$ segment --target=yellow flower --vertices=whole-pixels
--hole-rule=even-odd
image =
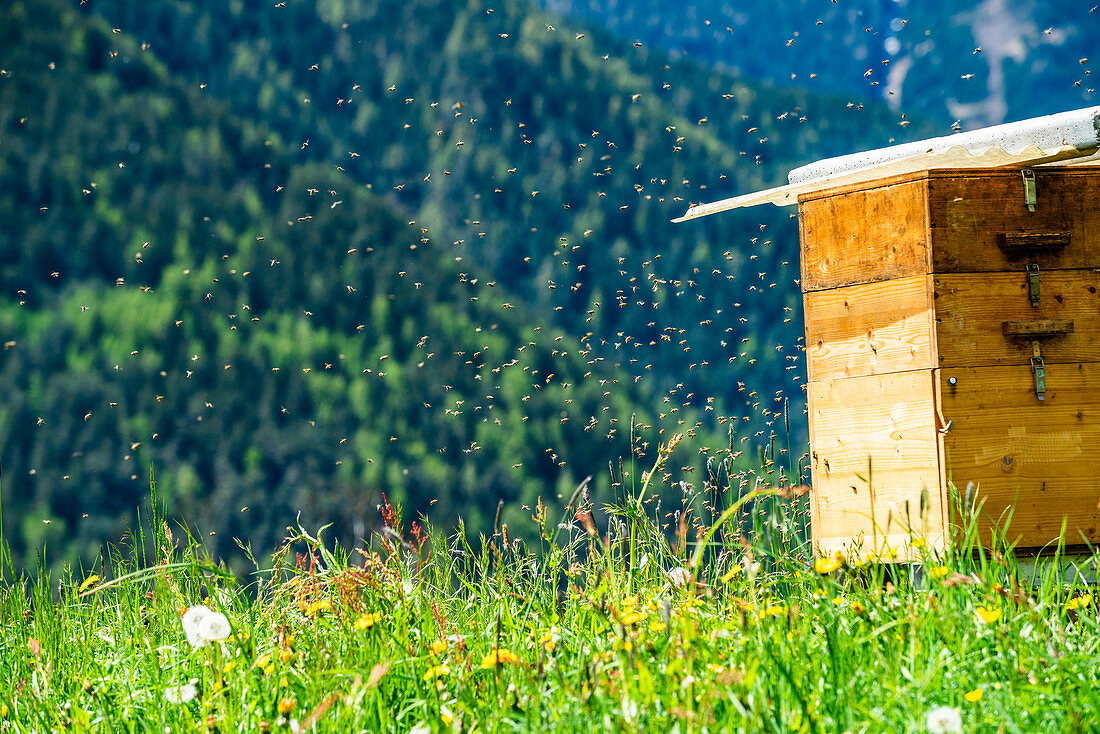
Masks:
[[[742,566],[738,564],[734,564],[721,578],[721,583],[728,583],[741,574],[743,570]]]
[[[922,536],[918,536],[911,540],[911,547],[917,549],[925,547],[926,543],[926,539]]]
[[[866,610],[864,606],[857,601],[853,601],[851,604],[851,609],[853,613],[859,616],[863,615]]]
[[[438,640],[430,644],[430,650],[432,654],[438,656],[445,652],[448,646],[447,642],[444,640]]]
[[[1091,594],[1085,594],[1071,599],[1067,602],[1066,607],[1067,610],[1074,610],[1090,606],[1092,604],[1093,598]]]
[[[323,599],[312,603],[305,607],[303,612],[305,616],[310,617],[316,616],[320,613],[331,609],[331,602],[327,599]]]
[[[354,623],[354,629],[359,630],[369,629],[379,622],[382,618],[382,614],[378,611],[373,613],[368,613],[358,618]]]
[[[635,624],[648,618],[648,613],[642,612],[630,612],[622,617],[622,623],[626,626],[630,626]]]
[[[223,666],[223,672],[228,673],[232,672],[236,668],[237,660],[231,660]]]
[[[950,572],[950,569],[945,566],[935,566],[928,569],[927,573],[930,578],[935,580],[943,578]]]
[[[82,593],[95,584],[100,580],[100,575],[93,574],[85,579],[80,585],[78,589],[78,593]]]
[[[279,660],[285,663],[294,659],[295,653],[291,650],[285,648],[280,651],[279,656]]]
[[[814,568],[817,573],[824,575],[828,574],[842,567],[844,563],[844,556],[838,551],[834,556],[828,557],[820,557],[815,560]]]
[[[444,664],[429,667],[422,677],[422,679],[426,682],[433,680],[442,676],[448,675],[451,672],[449,667]]]
[[[648,628],[649,632],[654,633],[662,631],[665,629],[665,623],[661,620],[655,620],[649,624]]]
[[[520,659],[512,652],[505,650],[500,650],[495,648],[482,660],[481,667],[485,670],[496,666],[510,663],[515,664],[520,663]]]
[[[271,654],[265,654],[258,658],[257,658],[253,666],[254,667],[259,669],[263,669],[267,667],[271,664],[272,657]]]
[[[976,608],[975,612],[979,620],[985,624],[992,624],[1001,619],[1002,611],[1000,608],[991,606],[980,606]]]
[[[287,716],[294,711],[296,703],[294,699],[289,697],[279,699],[277,705],[277,709],[280,715]]]
[[[781,604],[770,604],[760,611],[758,616],[761,620],[768,616],[785,616],[787,613],[787,607]]]
[[[964,697],[968,702],[975,703],[981,699],[983,695],[983,691],[980,687],[973,690],[964,694]]]
[[[551,653],[555,650],[560,637],[557,626],[552,626],[549,630],[543,633],[538,639],[538,643],[546,652]]]

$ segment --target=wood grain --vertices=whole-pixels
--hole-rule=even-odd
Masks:
[[[803,292],[931,273],[931,261],[927,243],[928,235],[924,183],[920,180],[868,190],[859,190],[831,197],[808,199],[799,203]]]
[[[1041,269],[1100,267],[1100,168],[1093,166],[1036,169],[1037,205],[1035,212],[1029,212],[1024,200],[1022,179],[1019,170],[995,171],[933,171],[927,178],[929,224],[935,272],[970,272],[1008,270],[1030,261],[1038,262]],[[1005,241],[1017,240],[1059,232],[1070,239],[1070,244],[1064,247],[1001,247]]]
[[[836,541],[855,542],[861,538],[872,547],[874,537],[910,531],[931,536],[943,531],[944,509],[941,494],[940,448],[934,409],[933,369],[812,382],[808,387],[813,485],[811,498],[813,544],[823,547]],[[922,493],[925,512],[921,517]]]
[[[942,367],[959,367],[1020,364],[1027,365],[1032,354],[1031,339],[1038,338],[1041,342],[1042,355],[1046,363],[1100,362],[1100,273],[1089,270],[1040,272],[1040,300],[1037,309],[1030,305],[1027,277],[1021,268],[1018,272],[998,273],[960,273],[936,275],[934,279],[934,297],[938,359]],[[1017,336],[1005,335],[1005,322],[1063,322],[1050,325],[1047,333],[1022,333]],[[1072,333],[1064,322],[1073,322]]]
[[[804,299],[808,372],[810,381],[879,374],[936,367],[933,346],[932,282],[930,276],[915,276],[899,279],[806,293]]]
[[[1035,320],[1008,321],[1002,322],[1002,334],[1008,337],[1021,337],[1038,338],[1046,336],[1053,336],[1070,334],[1074,332],[1074,322],[1069,320],[1037,319]]]
[[[1001,234],[999,243],[1002,249],[1012,251],[1012,257],[1025,257],[1029,251],[1064,247],[1071,244],[1071,235],[1068,231],[1052,232],[1035,232],[1007,232]]]
[[[1041,403],[1035,397],[1033,380],[1029,367],[994,367],[939,370],[943,416],[952,422],[944,440],[948,475],[958,488],[973,482],[989,516],[982,523],[986,528],[1009,508],[1014,507],[1013,538],[1030,547],[1040,547],[1060,532],[1064,517],[1068,520],[1069,542],[1080,543],[1079,530],[1091,541],[1100,540],[1100,472],[1100,364],[1067,364],[1046,366],[1046,400]]]

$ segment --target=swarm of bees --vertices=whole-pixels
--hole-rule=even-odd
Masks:
[[[287,215],[284,230],[307,227],[357,205],[352,190],[368,190],[409,215],[404,245],[410,266],[392,273],[405,299],[463,298],[479,306],[468,349],[447,350],[432,333],[414,336],[410,355],[392,347],[396,337],[360,322],[353,335],[368,344],[354,365],[343,354],[315,363],[265,365],[270,372],[292,371],[297,379],[318,380],[337,372],[375,384],[411,369],[427,374],[418,404],[465,430],[485,422],[502,433],[517,429],[502,422],[498,406],[513,373],[522,373],[522,402],[554,400],[553,423],[578,423],[590,437],[618,441],[627,433],[646,456],[675,433],[685,433],[685,453],[739,460],[734,485],[776,468],[742,462],[779,436],[802,437],[804,362],[798,299],[797,233],[788,212],[722,223],[737,233],[715,233],[716,224],[667,226],[690,205],[714,194],[781,182],[775,161],[787,161],[803,126],[822,115],[859,124],[860,114],[889,105],[898,131],[912,123],[899,98],[906,68],[919,63],[932,36],[898,13],[860,32],[878,38],[879,58],[868,58],[851,80],[867,92],[859,99],[803,98],[805,105],[776,108],[748,102],[759,90],[721,75],[699,75],[695,89],[678,88],[689,76],[649,37],[616,43],[566,20],[509,1],[474,20],[500,53],[522,55],[537,43],[602,79],[629,79],[634,85],[596,109],[582,92],[568,97],[583,128],[544,123],[558,111],[532,105],[531,86],[553,88],[561,68],[548,65],[545,78],[512,90],[491,83],[462,92],[412,70],[373,86],[355,77],[360,60],[306,48],[287,67],[306,93],[288,91],[287,107],[343,115],[372,103],[394,127],[334,140],[331,131],[303,129],[295,142],[267,141],[272,153],[322,160],[337,178],[292,187],[284,180],[271,188]],[[226,252],[218,268],[195,266],[173,277],[203,282],[203,301],[215,302],[222,279],[245,279],[261,269],[289,271],[281,258],[265,254],[265,239],[286,232],[257,232],[253,250]],[[996,85],[996,65],[1008,58],[994,39],[981,38],[958,77],[973,85]],[[774,54],[796,54],[845,20],[833,13],[808,20],[774,49]],[[155,54],[158,48],[113,22],[108,62],[120,64],[133,52]],[[379,165],[394,147],[433,150],[427,170]],[[228,331],[270,327],[263,311],[243,302],[223,320]],[[161,365],[161,370],[187,372],[215,363],[233,380],[235,363],[197,350],[185,365]],[[430,284],[421,274],[425,250],[454,267],[452,284]],[[127,436],[118,461],[132,466],[139,451],[153,451],[165,435]],[[370,302],[370,283],[344,279],[328,283],[332,296]],[[569,466],[573,447],[551,443],[545,455],[556,468],[586,476],[594,467]],[[449,398],[455,366],[474,373],[481,394]],[[174,246],[172,242],[140,241],[129,257],[140,268]],[[117,401],[84,410],[80,418],[91,426],[113,411],[141,411],[149,407]],[[585,384],[598,387],[603,400],[595,414],[582,414],[574,397]],[[501,323],[524,325],[515,351],[502,352],[494,335]],[[338,462],[353,458],[352,426],[332,426]],[[369,242],[333,242],[348,263],[375,255]],[[1065,83],[1092,95],[1089,59],[1082,57]],[[108,370],[145,359],[152,346],[138,337]],[[650,417],[636,422],[617,412],[621,393],[627,405],[648,398]],[[713,18],[733,53],[743,30],[732,18]],[[111,286],[136,289],[154,303],[159,288],[118,274]],[[306,416],[283,404],[280,415],[323,427],[325,410]],[[141,173],[140,157],[111,168],[115,181]],[[486,450],[480,433],[464,436],[462,452],[473,457]],[[478,163],[486,150],[513,156],[490,172]],[[791,73],[792,84],[825,82],[816,68]],[[346,23],[332,29],[340,43],[364,30]],[[298,315],[308,321],[325,310],[320,303],[302,303]],[[195,421],[218,408],[196,393]],[[75,193],[94,199],[104,181],[88,181]],[[165,322],[182,332],[193,314],[178,313]],[[785,481],[796,487],[809,479],[800,465]],[[498,460],[519,476],[533,462]],[[534,40],[524,14],[545,17]],[[223,93],[211,79],[196,82],[205,95]],[[101,318],[92,302],[80,306],[84,319]],[[49,430],[45,419],[30,415],[28,429]],[[1059,35],[1058,27],[1036,34],[1035,44]],[[4,337],[5,351],[19,351],[23,341]],[[500,243],[528,243],[524,250],[502,252]],[[690,464],[685,482],[705,482]],[[166,395],[153,390],[143,399],[158,404]],[[287,13],[286,2],[256,12]],[[468,213],[457,221],[445,215],[460,206]],[[382,437],[378,445],[400,443],[397,434]],[[726,246],[719,255],[710,248],[714,239]],[[447,442],[430,448],[448,456]],[[52,467],[31,467],[39,478]],[[960,104],[960,129],[968,108]]]

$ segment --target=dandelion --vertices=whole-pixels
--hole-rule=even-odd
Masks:
[[[196,698],[198,694],[198,690],[196,686],[190,682],[185,684],[176,686],[170,686],[164,689],[164,697],[168,703],[175,704],[182,704],[187,703]]]
[[[507,650],[501,650],[494,648],[486,655],[481,664],[481,669],[488,669],[500,665],[509,664],[518,664],[522,661],[515,654]]]
[[[1069,600],[1066,605],[1066,611],[1075,610],[1090,606],[1093,600],[1093,596],[1090,594],[1085,594]]]
[[[928,569],[927,573],[929,578],[936,580],[944,578],[951,570],[945,566],[935,566]]]
[[[769,604],[760,612],[759,617],[762,619],[768,616],[786,616],[788,611],[786,606],[781,604]]]
[[[814,567],[816,572],[822,575],[826,575],[842,567],[844,563],[844,556],[838,551],[834,556],[820,557],[815,560]]]
[[[961,731],[962,724],[960,714],[957,709],[947,706],[940,706],[928,712],[926,719],[927,729],[932,734],[956,734]]]
[[[288,697],[279,699],[277,705],[277,709],[280,715],[287,716],[294,711],[296,703],[294,699],[295,698]]]
[[[378,623],[382,618],[382,614],[378,612],[364,614],[357,619],[356,620],[353,625],[355,630],[364,630],[369,629]]]
[[[94,585],[100,580],[100,575],[93,574],[85,579],[80,585],[78,589],[78,594],[81,594]]]
[[[445,726],[451,726],[454,720],[452,711],[447,705],[441,705],[439,709],[441,719]]]
[[[449,644],[444,640],[438,640],[430,644],[430,650],[433,655],[438,656],[445,652]]]
[[[743,569],[740,565],[734,564],[721,578],[722,583],[730,583],[735,578],[740,575]]]
[[[195,648],[202,647],[209,641],[219,641],[227,639],[231,632],[231,626],[224,614],[214,611],[203,605],[195,605],[185,610],[182,615],[181,622],[189,643]]]
[[[549,630],[543,633],[538,639],[539,646],[548,653],[553,653],[556,648],[560,638],[559,630],[556,626],[552,626]]]
[[[231,632],[231,626],[226,616],[219,612],[210,612],[199,622],[199,633],[206,641],[219,641],[227,639]]]
[[[448,665],[442,664],[440,665],[432,666],[428,668],[422,677],[423,681],[428,682],[449,674],[451,670]]]
[[[260,670],[265,674],[271,674],[274,670],[274,664],[272,661],[272,655],[268,653],[257,658],[253,665],[253,667]]]
[[[1002,616],[1002,611],[1000,608],[991,606],[979,606],[975,609],[975,613],[979,621],[985,624],[993,624],[1000,620]]]
[[[649,614],[645,612],[636,612],[631,612],[623,616],[621,620],[623,625],[627,626],[631,626],[648,618]]]
[[[964,698],[971,703],[975,703],[981,699],[983,695],[983,691],[981,688],[977,688],[964,694]]]

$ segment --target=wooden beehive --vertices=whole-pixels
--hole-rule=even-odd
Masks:
[[[816,551],[911,556],[916,537],[933,547],[942,546],[961,521],[949,490],[949,482],[981,505],[981,532],[988,541],[992,524],[1007,528],[1008,540],[1035,552],[1051,546],[1064,532],[1067,545],[1100,541],[1100,165],[1034,169],[966,169],[930,170],[819,191],[799,197],[812,471],[812,533]]]

